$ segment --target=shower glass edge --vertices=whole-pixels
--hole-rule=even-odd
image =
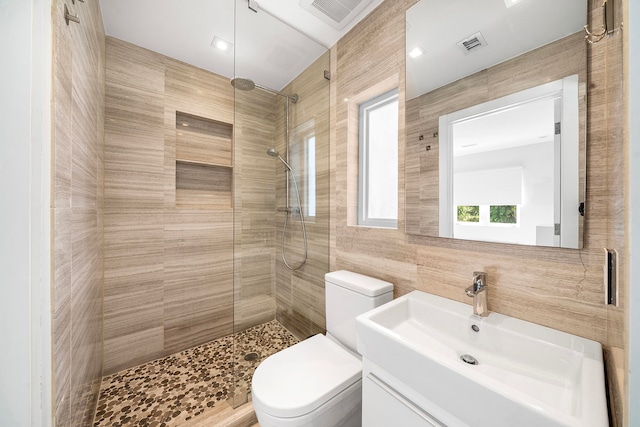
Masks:
[[[228,392],[230,406],[237,408],[251,400],[251,377],[256,366],[269,355],[300,340],[325,331],[324,275],[329,269],[329,98],[329,83],[323,71],[330,70],[329,50],[262,10],[255,12],[249,9],[247,0],[234,0],[234,77],[244,78],[234,86],[233,169],[233,287],[232,292],[233,354],[231,359],[233,386]],[[269,149],[276,150],[291,167],[299,187],[300,202],[306,226],[308,258],[300,268],[291,271],[283,262],[282,251],[295,267],[302,261],[303,240],[300,219],[295,213],[297,202],[291,178],[282,162],[266,154]],[[279,35],[277,45],[264,45],[273,33]],[[290,67],[298,65],[299,71],[291,72]],[[255,58],[262,55],[265,59],[256,63]],[[290,77],[283,81],[278,80],[288,73]],[[283,233],[285,219],[289,222]],[[293,103],[293,94],[299,98]]]

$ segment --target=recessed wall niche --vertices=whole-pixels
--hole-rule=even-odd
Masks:
[[[176,208],[232,208],[232,177],[233,173],[232,151],[233,129],[232,124],[222,122],[177,111],[176,116]]]

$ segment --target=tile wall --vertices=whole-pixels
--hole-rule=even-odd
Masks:
[[[53,279],[52,294],[53,392],[54,426],[81,426],[91,424],[100,385],[103,352],[102,333],[103,250],[104,174],[104,123],[105,39],[101,13],[97,2],[75,3],[54,0],[53,15],[54,47],[53,81],[52,202],[52,249]],[[79,16],[80,24],[64,22],[64,7],[66,3],[71,13]]]
[[[624,347],[624,308],[609,308],[604,305],[603,272],[603,248],[610,247],[624,253],[624,163],[625,141],[622,134],[623,109],[620,34],[587,49],[588,88],[587,147],[587,206],[583,250],[554,249],[472,242],[405,235],[405,127],[404,89],[405,67],[405,12],[416,0],[394,1],[387,0],[356,26],[332,48],[332,96],[331,179],[331,269],[348,269],[394,282],[396,297],[415,289],[470,303],[463,291],[470,282],[472,270],[485,270],[489,275],[490,308],[495,311],[599,341],[607,348]],[[352,181],[355,172],[349,122],[353,120],[348,101],[388,78],[398,80],[400,106],[399,223],[398,230],[383,230],[350,226],[348,219],[354,204]],[[590,19],[597,25],[601,2],[590,1]],[[624,296],[628,285],[621,276],[621,291]]]
[[[299,97],[298,102],[290,106],[290,124],[291,156],[301,194],[303,209],[305,213],[308,255],[307,260],[303,267],[293,272],[284,265],[281,255],[281,235],[285,214],[276,213],[276,240],[275,244],[277,276],[276,287],[277,319],[301,339],[325,331],[324,274],[329,271],[329,97],[329,80],[324,78],[324,71],[329,69],[330,52],[326,52],[301,74],[282,90],[286,93],[296,93]],[[308,206],[305,200],[308,175],[307,165],[302,165],[304,139],[311,134],[315,135],[316,203],[316,215],[309,218]],[[298,216],[294,215],[289,218],[286,243],[287,262],[295,268],[302,259],[303,241]],[[285,169],[278,165],[276,179],[277,192],[276,205],[280,207],[285,206]],[[284,154],[284,109],[278,109],[275,147]],[[291,183],[290,190],[290,205],[296,206],[295,192]]]
[[[237,318],[242,319],[242,329],[275,318],[274,271],[273,237],[274,229],[273,215],[275,199],[266,189],[274,187],[275,166],[262,147],[273,142],[273,96],[255,90],[250,97],[239,101],[247,107],[234,113],[234,91],[228,79],[107,36],[106,59],[105,189],[105,211],[104,370],[106,374],[207,342],[233,332],[234,262],[242,275],[236,278],[236,296],[242,296]],[[197,160],[198,145],[202,138],[210,138],[228,146],[219,150],[227,159],[213,157]],[[233,248],[233,215],[238,222],[235,258]],[[181,117],[196,117],[190,128],[175,119]],[[213,137],[193,127],[213,127]],[[232,136],[243,141],[232,154]],[[193,145],[182,146],[189,132]],[[257,263],[266,262],[266,273]],[[260,216],[267,211],[271,218]]]

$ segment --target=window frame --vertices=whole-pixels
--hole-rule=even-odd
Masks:
[[[317,145],[317,137],[315,131],[315,122],[313,118],[294,128],[291,134],[290,163],[294,170],[298,171],[297,179],[305,222],[311,223],[315,222],[317,214],[317,164],[316,166],[317,155],[316,151]],[[313,163],[310,162],[310,151],[309,142],[312,138],[314,141]],[[313,199],[314,211],[312,216],[309,208],[312,194]],[[294,222],[300,218],[294,215],[292,219]],[[313,193],[310,187],[313,183]],[[296,190],[290,187],[291,192]],[[295,197],[294,193],[291,197]]]
[[[359,105],[358,125],[359,129],[358,135],[359,153],[358,194],[358,209],[357,222],[358,226],[397,229],[398,224],[397,199],[396,200],[396,213],[395,218],[378,218],[370,217],[368,212],[369,178],[370,169],[369,164],[369,122],[368,118],[371,112],[395,102],[399,102],[398,93],[398,89],[394,88],[371,99]],[[396,176],[396,196],[398,190],[397,188],[398,176]],[[396,134],[396,149],[397,151],[398,137]],[[396,171],[398,166],[396,162]],[[398,123],[399,128],[399,118]]]
[[[316,137],[315,132],[309,132],[304,137],[304,160],[306,168],[306,171],[304,187],[304,199],[307,211],[305,218],[312,222],[315,221],[317,213],[317,199],[316,152]],[[309,142],[313,139],[313,149],[312,151]],[[311,210],[311,206],[313,206],[313,210]]]

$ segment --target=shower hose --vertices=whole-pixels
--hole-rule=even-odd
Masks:
[[[286,232],[290,210],[287,210],[283,227],[282,231],[281,246],[281,251],[282,259],[286,267],[294,271],[299,269],[306,263],[307,257],[307,242],[306,229],[304,219],[297,182],[293,170],[290,170],[290,174],[292,178],[294,184],[296,196],[298,207],[296,210],[300,217],[303,236],[304,248],[304,254],[303,259],[296,267],[292,267],[287,260],[285,252],[285,240]]]

